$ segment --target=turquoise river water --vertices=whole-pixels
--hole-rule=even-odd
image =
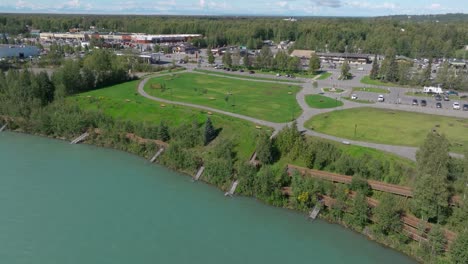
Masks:
[[[118,263],[223,263],[357,263],[415,263],[412,259],[382,246],[340,226],[319,220],[310,223],[303,214],[289,210],[268,206],[249,198],[226,198],[220,190],[206,184],[191,182],[189,177],[149,163],[143,159],[126,153],[84,145],[70,145],[66,142],[6,132],[0,134],[0,263],[16,264],[21,263],[51,264]]]

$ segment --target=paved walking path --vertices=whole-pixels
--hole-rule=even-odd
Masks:
[[[318,76],[313,80],[309,80],[304,83],[298,83],[280,82],[285,84],[302,86],[302,89],[297,93],[296,98],[303,112],[297,119],[298,129],[308,135],[353,145],[372,148],[395,154],[408,159],[415,160],[418,148],[405,146],[391,145],[357,141],[333,136],[317,132],[309,129],[304,126],[305,122],[314,116],[320,114],[337,110],[348,109],[362,107],[368,107],[419,112],[433,114],[433,109],[425,108],[417,108],[407,105],[383,103],[369,104],[361,104],[353,101],[343,100],[343,106],[335,108],[325,109],[317,109],[309,107],[305,100],[306,95],[315,94],[320,93],[322,88],[327,87],[332,87],[332,81],[328,80],[317,80],[318,88],[313,88],[312,82],[318,78]],[[264,126],[272,127],[276,133],[290,123],[278,123],[261,120],[256,118],[199,105],[187,103],[172,101],[152,96],[144,91],[144,87],[148,80],[155,76],[148,76],[139,83],[138,88],[138,92],[143,96],[152,100],[164,103],[185,106],[222,114],[249,121]],[[272,81],[243,78],[239,73],[239,77],[213,74],[194,71],[190,68],[189,72],[225,78],[261,82],[279,83],[272,77]],[[437,111],[438,115],[465,117],[466,114],[461,111],[457,112],[446,110]],[[356,87],[356,83],[348,83],[340,81],[339,87]],[[338,97],[338,94],[326,93],[331,97]],[[450,153],[452,156],[463,157],[463,155],[455,154]],[[171,73],[159,75],[158,76],[168,75]]]

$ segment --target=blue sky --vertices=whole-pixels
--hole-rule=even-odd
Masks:
[[[92,13],[107,14],[146,14],[201,15],[272,15],[295,16],[375,16],[399,14],[430,14],[453,13],[468,13],[468,0],[385,0],[381,1],[375,0],[257,0],[137,0],[64,0],[60,1],[54,0],[0,0],[0,12],[68,13],[83,13],[88,14]]]

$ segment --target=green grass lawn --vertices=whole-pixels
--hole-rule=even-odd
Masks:
[[[211,74],[223,76],[233,77],[247,79],[256,80],[260,80],[276,82],[300,83],[304,83],[300,80],[294,79],[287,78],[289,79],[269,78],[261,77],[257,77],[254,75],[250,75],[242,74],[244,75],[226,73],[226,72],[215,71],[199,69],[194,69],[194,71]],[[266,74],[267,73],[261,72],[258,73]]]
[[[386,94],[390,93],[390,91],[386,89],[382,88],[372,87],[353,87],[352,91],[355,92],[360,91],[364,92],[368,92],[382,94]]]
[[[312,108],[331,108],[338,107],[343,105],[343,102],[339,100],[332,98],[320,95],[306,95],[305,99],[307,104]]]
[[[324,88],[323,90],[326,92],[339,93],[341,93],[345,90],[343,89],[337,88],[333,88],[336,90],[332,91],[332,88]]]
[[[366,104],[373,104],[376,102],[367,100],[359,99],[359,98],[355,100],[351,99],[351,97],[340,97],[343,99],[354,102]]]
[[[321,76],[316,79],[318,80],[323,80],[327,79],[332,76],[332,73],[328,72],[324,72],[326,73],[323,73],[320,75]]]
[[[223,140],[229,138],[234,140],[238,154],[240,159],[247,160],[253,152],[256,144],[256,136],[260,130],[271,130],[267,127],[257,129],[254,123],[215,113],[209,115],[205,112],[197,109],[173,105],[167,105],[163,108],[160,103],[147,99],[139,95],[136,89],[139,81],[133,81],[84,93],[69,98],[69,100],[78,104],[81,108],[89,110],[100,111],[113,117],[120,120],[127,120],[135,122],[144,122],[158,125],[162,120],[171,126],[175,126],[185,122],[191,122],[195,120],[201,124],[205,122],[207,117],[210,116],[215,128],[222,128],[221,133],[215,141]]]
[[[355,108],[357,109],[342,110],[318,115],[307,121],[305,126],[316,131],[340,137],[363,141],[397,145],[420,146],[429,132],[434,129],[446,135],[449,140],[452,144],[451,150],[457,152],[462,152],[468,149],[468,119],[440,116],[409,112],[369,108]],[[356,125],[356,135],[354,135],[355,129]]]
[[[302,111],[299,106],[294,95],[302,88],[298,86],[276,83],[257,82],[219,77],[193,73],[183,73],[172,76],[157,77],[149,80],[145,87],[145,91],[150,94],[157,97],[180,102],[184,102],[211,107],[222,110],[236,113],[264,120],[275,122],[287,122],[291,120],[292,116],[296,117],[300,115]],[[163,84],[166,88],[162,89]]]

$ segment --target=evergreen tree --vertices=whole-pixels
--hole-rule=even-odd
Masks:
[[[351,75],[350,72],[350,67],[348,63],[348,61],[344,61],[344,62],[341,68],[341,74],[340,79],[345,80],[349,79],[350,75]]]
[[[250,68],[251,66],[251,62],[247,51],[243,57],[243,64],[245,68]]]
[[[204,144],[207,145],[216,137],[216,132],[213,126],[210,118],[207,118],[206,122],[205,123],[204,141]]]
[[[257,156],[258,160],[263,163],[265,164],[269,164],[273,162],[273,153],[271,140],[269,138],[265,133],[263,133],[259,135],[259,139],[258,139],[256,148]]]
[[[428,234],[428,241],[431,251],[431,255],[434,256],[432,257],[441,255],[444,251],[446,243],[447,242],[445,238],[444,233],[442,229],[439,225],[434,225],[431,229]]]
[[[380,68],[377,60],[377,55],[375,55],[372,65],[372,68],[370,72],[370,79],[374,80],[378,78]]]
[[[159,127],[158,134],[158,139],[163,140],[161,141],[167,142],[170,138],[169,129],[165,122],[161,122]]]
[[[280,71],[286,71],[288,67],[288,63],[289,57],[287,53],[283,51],[279,51],[276,55],[273,62],[274,62],[274,68]]]
[[[398,65],[396,61],[396,53],[394,49],[393,48],[389,48],[386,52],[384,62],[383,60],[381,72],[385,81],[390,82],[395,82],[397,81],[398,71]]]
[[[208,47],[207,51],[208,61],[209,64],[214,64],[215,60],[215,58],[211,50],[211,47]]]
[[[430,58],[428,63],[427,68],[425,68],[422,75],[422,79],[420,81],[420,85],[425,86],[430,86],[431,82],[432,64],[432,58]]]
[[[232,65],[232,60],[231,53],[228,51],[226,51],[223,56],[222,59],[223,64],[229,67],[233,66]]]
[[[352,219],[353,224],[361,228],[365,227],[368,221],[368,215],[369,209],[367,205],[367,203],[366,196],[361,192],[357,192],[356,195],[353,200]]]
[[[449,143],[444,135],[440,135],[435,132],[430,132],[423,144],[416,154],[417,166],[417,176],[415,180],[414,197],[412,200],[413,210],[416,214],[427,219],[435,218],[438,222],[441,216],[445,216],[448,205],[449,194],[447,180],[449,159]]]
[[[320,59],[316,54],[312,54],[312,55],[309,61],[309,71],[312,75],[313,74],[318,71],[321,67]]]
[[[385,194],[380,200],[380,204],[375,208],[373,212],[376,219],[375,222],[375,226],[376,230],[383,234],[387,235],[390,233],[398,233],[401,231],[402,225],[400,218],[401,216],[401,211],[398,207],[396,199],[393,195]]]

